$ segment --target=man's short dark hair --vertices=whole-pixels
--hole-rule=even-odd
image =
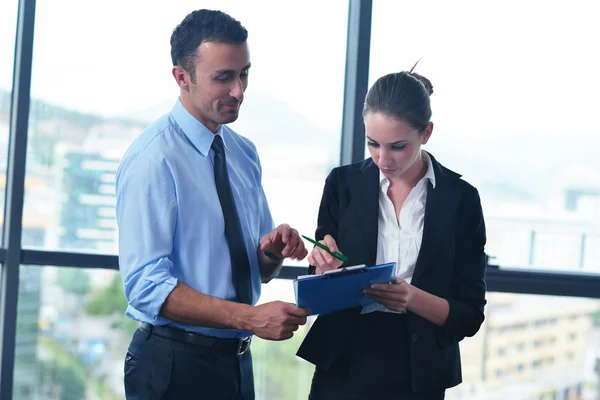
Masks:
[[[179,65],[190,74],[193,80],[195,80],[195,60],[197,47],[204,42],[215,42],[231,44],[241,44],[247,41],[248,31],[236,20],[227,14],[220,11],[212,10],[203,9],[196,10],[187,15],[184,19],[174,30],[170,39],[171,49],[171,57],[174,66]]]

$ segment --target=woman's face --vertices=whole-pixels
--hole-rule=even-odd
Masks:
[[[418,162],[421,158],[421,146],[427,143],[432,132],[433,124],[429,123],[423,132],[418,131],[407,122],[379,112],[368,112],[364,118],[366,133],[367,144],[370,155],[385,177],[389,179],[400,178],[415,168],[422,168]]]

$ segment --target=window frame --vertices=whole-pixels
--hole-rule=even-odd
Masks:
[[[19,0],[14,62],[13,88],[8,149],[7,179],[2,246],[0,248],[0,262],[2,266],[0,300],[0,398],[12,399],[13,391],[19,274],[20,265],[95,268],[118,270],[118,256],[111,255],[23,249],[21,245],[23,204],[30,98],[30,92],[36,0]],[[346,61],[340,159],[340,165],[359,161],[364,158],[365,134],[362,118],[362,106],[368,88],[373,0],[349,0]],[[489,264],[486,273],[487,291],[498,292],[600,298],[600,274],[588,274],[577,272],[552,272],[522,269],[508,269]],[[280,279],[294,279],[306,271],[303,267],[284,266],[278,277]]]

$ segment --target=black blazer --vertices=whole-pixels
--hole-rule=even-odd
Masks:
[[[413,391],[418,392],[440,390],[457,385],[462,381],[460,358],[458,342],[467,336],[473,336],[479,329],[484,319],[485,294],[486,288],[484,279],[486,260],[484,249],[486,238],[484,221],[478,191],[457,174],[442,166],[430,154],[436,179],[436,187],[428,186],[422,244],[412,279],[411,284],[423,290],[446,299],[449,303],[449,317],[441,328],[414,313],[408,312],[408,335]],[[377,252],[379,192],[379,169],[370,158],[358,163],[334,169],[327,178],[319,211],[316,237],[319,241],[328,233],[335,239],[341,252],[349,258],[347,265],[375,265]],[[318,317],[298,350],[297,356],[327,370],[351,338],[352,327],[360,313],[360,307]],[[315,273],[311,266],[308,273]]]

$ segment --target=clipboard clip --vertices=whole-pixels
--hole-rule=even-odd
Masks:
[[[367,270],[365,263],[360,265],[350,266],[327,271],[323,273],[324,278],[330,279],[335,277],[339,275],[335,275],[337,274],[341,274],[339,276],[344,276],[353,273],[357,273],[366,272]]]

